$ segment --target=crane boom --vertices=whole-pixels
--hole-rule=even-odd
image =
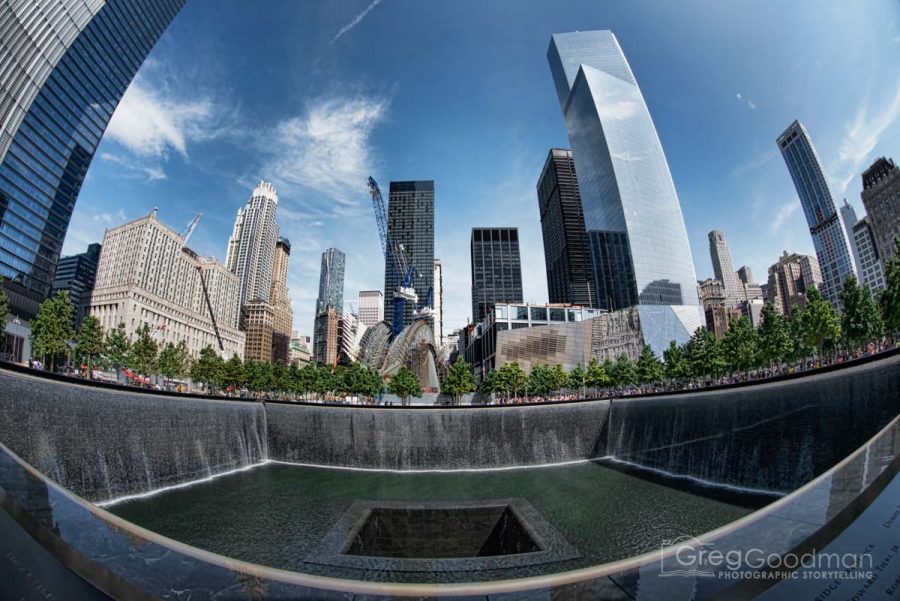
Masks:
[[[225,351],[221,336],[219,331],[210,299],[204,277],[202,266],[198,265],[197,268],[204,296],[217,340],[220,351],[220,353],[224,356]]]
[[[195,229],[200,220],[204,213],[198,213],[189,223],[180,235],[182,241],[182,245],[186,246],[188,241]]]

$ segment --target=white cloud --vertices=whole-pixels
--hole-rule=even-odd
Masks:
[[[879,110],[870,115],[870,98],[866,96],[858,108],[853,120],[846,127],[846,134],[839,148],[837,162],[829,171],[834,182],[838,196],[843,195],[852,178],[857,177],[860,170],[878,144],[882,136],[900,117],[900,81],[898,81],[893,97]]]
[[[355,27],[375,8],[381,3],[381,0],[373,0],[364,10],[357,15],[348,23],[340,29],[331,41],[330,44],[334,44],[336,41]]]
[[[371,139],[374,127],[385,118],[389,101],[385,98],[360,96],[351,97],[333,97],[316,99],[307,104],[304,114],[281,122],[272,133],[261,139],[273,161],[262,171],[281,184],[298,186],[323,196],[318,202],[311,198],[305,198],[303,205],[307,211],[318,209],[329,214],[345,214],[360,206],[360,200],[365,198],[365,181],[375,167]]]
[[[750,110],[756,110],[758,106],[754,100],[747,98],[739,91],[735,96],[738,101],[746,105]]]
[[[778,209],[773,218],[771,224],[771,229],[773,233],[779,231],[800,208],[799,200],[795,198],[784,204]]]
[[[148,162],[138,162],[132,161],[122,156],[107,152],[101,152],[98,157],[104,161],[114,163],[124,168],[125,172],[122,174],[126,177],[137,177],[148,182],[162,180],[167,178],[164,170],[161,165]]]
[[[161,87],[149,85],[145,77],[138,77],[133,81],[113,115],[105,134],[139,156],[165,158],[173,151],[187,158],[189,142],[211,138],[215,117],[213,102],[208,98],[186,101],[164,96],[160,91]]]

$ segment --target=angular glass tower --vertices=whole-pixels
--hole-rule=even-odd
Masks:
[[[824,176],[819,159],[808,133],[802,124],[795,120],[777,139],[777,143],[786,163],[802,205],[814,244],[823,279],[822,294],[836,308],[840,308],[839,295],[847,275],[855,275],[846,237],[833,199]]]
[[[152,2],[133,0],[61,0],[54,2],[0,2],[0,208],[0,276],[6,277],[12,312],[27,317],[35,313],[39,302],[50,292],[54,273],[71,215],[90,162],[113,111],[150,50],[187,0],[160,0]]]
[[[610,30],[553,34],[548,51],[548,58],[573,153],[584,213],[598,306],[612,311],[638,304],[644,340],[659,354],[673,339],[682,344],[702,322],[692,257],[680,205],[659,138],[640,90],[614,34]]]

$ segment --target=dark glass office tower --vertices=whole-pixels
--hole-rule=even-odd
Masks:
[[[594,307],[596,302],[589,251],[580,194],[571,149],[551,149],[549,153],[537,185],[537,190],[544,247],[549,299],[550,303],[566,303]]]
[[[0,54],[3,67],[0,71],[0,276],[6,277],[12,312],[26,318],[34,314],[40,301],[50,292],[54,274],[71,215],[90,162],[113,111],[148,53],[187,0],[85,2],[81,0],[62,0],[52,3],[22,2],[4,3],[0,9]]]
[[[52,288],[53,295],[63,290],[68,290],[74,310],[75,323],[76,327],[80,327],[82,321],[88,313],[102,246],[98,243],[88,245],[87,252],[61,258],[58,263]]]
[[[434,290],[434,183],[431,179],[423,181],[390,181],[388,208],[388,235],[398,244],[403,246],[408,263],[415,268],[415,276],[414,287],[419,298],[419,302],[423,302],[429,290]],[[385,320],[393,321],[392,309],[394,296],[390,269],[388,265],[385,274]],[[404,328],[413,322],[416,306],[407,300],[404,311]],[[429,318],[429,323],[433,326],[433,318]]]
[[[329,307],[336,309],[340,314],[343,310],[343,304],[344,280],[346,257],[345,253],[335,248],[330,248],[322,253],[320,276],[319,291],[316,306],[317,313],[324,313]]]
[[[523,296],[520,251],[517,228],[473,228],[471,239],[472,314],[473,323],[479,323],[495,303],[510,303],[523,302]]]

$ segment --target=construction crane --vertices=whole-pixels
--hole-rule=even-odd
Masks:
[[[188,224],[185,228],[179,235],[182,240],[182,245],[185,246],[187,245],[188,241],[195,229],[200,220],[204,213],[198,213]]]
[[[429,318],[434,315],[433,302],[433,288],[430,287],[423,301],[414,312],[413,315],[418,318]]]
[[[203,273],[203,269],[201,265],[197,265],[196,269],[197,269],[202,289],[213,327],[215,335],[216,336],[221,356],[226,359],[224,346],[222,340],[217,324],[211,303]]]
[[[398,243],[389,235],[387,227],[387,215],[384,201],[377,182],[370,176],[368,180],[368,185],[373,204],[376,220],[387,269],[390,275],[390,284],[393,291],[393,319],[391,325],[391,340],[395,339],[403,331],[404,311],[406,301],[415,303],[419,300],[414,287],[415,268],[408,264],[403,245]]]

